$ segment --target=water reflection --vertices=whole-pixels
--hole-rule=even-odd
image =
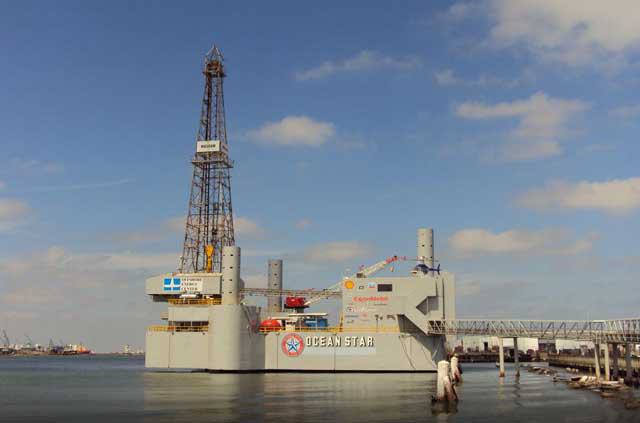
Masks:
[[[435,374],[362,374],[350,373],[336,374],[302,373],[233,374],[181,373],[159,373],[147,372],[143,374],[145,415],[155,418],[171,415],[175,418],[188,417],[210,416],[217,421],[320,421],[324,420],[381,422],[398,420],[398,410],[410,420],[421,420],[430,415],[431,397],[435,392]]]
[[[543,422],[556,421],[559,415],[567,422],[604,421],[637,421],[640,410],[625,410],[622,401],[604,401],[592,392],[571,390],[563,384],[554,384],[548,376],[524,373],[519,380],[509,373],[505,379],[499,379],[497,370],[491,365],[465,366],[464,383],[458,386],[461,401],[457,404],[431,404],[431,397],[435,394],[436,374],[361,374],[285,373],[251,374],[163,373],[144,372],[140,374],[144,389],[144,416],[149,421],[215,421],[226,422],[239,421],[262,422],[316,421],[367,422],[436,421],[510,422],[514,421]]]

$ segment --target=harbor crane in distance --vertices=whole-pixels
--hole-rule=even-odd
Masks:
[[[2,334],[3,346],[7,347],[8,349],[10,346],[10,341],[6,332],[7,331],[3,329]]]

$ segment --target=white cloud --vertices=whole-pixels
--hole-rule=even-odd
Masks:
[[[335,128],[333,124],[328,122],[317,121],[306,116],[288,116],[277,122],[268,122],[256,129],[248,131],[246,135],[248,139],[252,141],[271,145],[288,146],[295,146],[318,147],[326,143],[328,139],[335,134]]]
[[[267,288],[267,276],[264,274],[251,274],[249,275],[242,275],[242,279],[245,283],[245,287],[250,288]]]
[[[266,232],[264,228],[260,227],[258,223],[246,217],[234,217],[234,231],[237,236],[252,237],[256,238],[257,237],[263,236]]]
[[[29,190],[35,192],[44,192],[67,191],[71,191],[88,189],[105,188],[113,187],[123,185],[132,181],[129,179],[121,179],[119,180],[110,181],[91,183],[75,184],[69,185],[47,186],[41,186],[35,187]]]
[[[184,235],[186,219],[186,215],[165,219],[162,223],[153,225],[145,229],[117,232],[108,234],[106,238],[114,243],[127,245],[132,244],[141,244],[152,243],[164,240],[177,234]],[[259,238],[265,234],[266,230],[258,225],[258,223],[246,217],[236,216],[234,219],[234,229],[235,235],[250,238]]]
[[[21,225],[32,212],[31,208],[23,201],[15,199],[5,198],[0,198],[0,233],[12,230]]]
[[[48,340],[52,333],[59,329],[60,321],[72,310],[77,311],[77,318],[65,323],[64,337],[73,342],[85,342],[93,349],[104,351],[118,350],[125,343],[139,344],[144,337],[144,326],[159,319],[152,303],[144,293],[144,281],[146,277],[176,269],[178,262],[178,254],[125,252],[121,251],[101,253],[75,253],[59,246],[54,246],[0,260],[0,318],[10,319],[13,332],[30,334],[36,340]],[[37,312],[38,320],[30,323],[31,313]],[[94,327],[102,328],[95,332]]]
[[[20,172],[25,173],[36,175],[39,174],[48,174],[59,173],[64,170],[64,166],[62,163],[54,162],[46,162],[39,160],[35,159],[13,158],[11,161],[11,165]]]
[[[446,12],[445,17],[455,21],[463,20],[473,15],[483,7],[480,3],[462,2],[458,2],[460,3],[455,3],[448,8]]]
[[[479,102],[466,102],[457,106],[456,111],[457,115],[463,118],[481,120],[508,118],[515,118],[519,120],[519,124],[510,134],[510,142],[505,144],[502,152],[505,159],[510,160],[528,160],[548,157],[560,154],[562,150],[557,139],[565,136],[568,132],[567,126],[572,118],[589,108],[587,103],[577,100],[566,100],[551,97],[542,92],[537,92],[527,99],[493,104],[487,104]]]
[[[640,177],[625,179],[617,179],[600,182],[583,181],[576,183],[557,181],[547,183],[544,187],[532,189],[519,196],[517,203],[524,207],[540,210],[567,209],[588,209],[602,211],[613,214],[623,214],[628,213],[640,207]]]
[[[294,75],[296,80],[301,81],[324,78],[338,73],[353,72],[387,69],[402,71],[410,71],[418,68],[421,64],[420,60],[414,56],[409,56],[402,58],[395,58],[383,55],[378,52],[369,50],[363,50],[353,57],[338,61],[328,60],[316,67],[298,72]]]
[[[633,0],[620,0],[607,2],[599,0],[564,1],[546,0],[491,0],[489,13],[493,23],[490,33],[491,41],[498,46],[523,46],[543,60],[560,62],[572,66],[579,65],[616,66],[626,61],[626,55],[637,51],[640,40],[640,2]]]
[[[186,223],[186,217],[184,216],[180,216],[171,218],[165,220],[164,225],[166,228],[171,230],[175,232],[184,232]]]
[[[179,254],[175,253],[131,253],[126,252],[122,253],[110,253],[86,255],[80,255],[75,259],[84,263],[95,261],[96,265],[95,267],[107,270],[142,270],[162,272],[170,271],[176,268],[179,261]]]
[[[298,220],[294,225],[297,229],[302,230],[306,229],[308,227],[312,224],[312,221],[310,219],[304,218],[305,219]]]
[[[318,263],[331,263],[329,262],[340,263],[350,261],[359,258],[367,257],[373,253],[373,249],[371,245],[356,241],[338,241],[314,245],[304,250],[302,257],[304,261]]]
[[[624,106],[617,108],[610,111],[610,115],[620,118],[626,119],[635,118],[640,116],[640,103],[635,105]]]
[[[438,85],[444,86],[457,85],[460,81],[458,77],[457,77],[452,69],[445,69],[443,70],[434,72],[434,76],[436,81]]]
[[[566,230],[558,229],[547,229],[538,231],[512,230],[496,233],[483,229],[470,228],[458,231],[449,238],[449,245],[457,254],[463,256],[507,254],[565,255],[576,255],[590,250],[596,238],[596,234],[591,234],[587,238],[574,240],[570,239]]]
[[[453,86],[458,85],[482,87],[494,86],[509,87],[514,87],[520,84],[520,78],[510,79],[505,79],[490,75],[481,75],[474,79],[466,79],[459,76],[451,69],[446,69],[434,72],[434,77],[437,84],[441,86]]]

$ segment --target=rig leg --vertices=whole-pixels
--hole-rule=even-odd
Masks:
[[[610,370],[611,368],[609,354],[609,344],[605,342],[604,355],[604,362],[605,380],[610,382],[611,378],[611,374]]]
[[[499,375],[500,379],[505,377],[504,356],[504,347],[503,338],[498,338],[499,344]]]
[[[513,338],[514,352],[514,363],[516,375],[517,378],[521,377],[520,376],[520,365],[519,361],[518,342],[518,338]]]

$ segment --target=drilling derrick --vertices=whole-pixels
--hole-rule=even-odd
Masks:
[[[204,89],[199,128],[196,141],[196,150],[193,160],[193,175],[186,223],[184,243],[179,269],[180,273],[221,272],[222,247],[235,245],[230,182],[230,170],[234,163],[229,159],[224,107],[223,80],[226,75],[221,51],[215,45],[205,56],[203,69],[204,81]]]

